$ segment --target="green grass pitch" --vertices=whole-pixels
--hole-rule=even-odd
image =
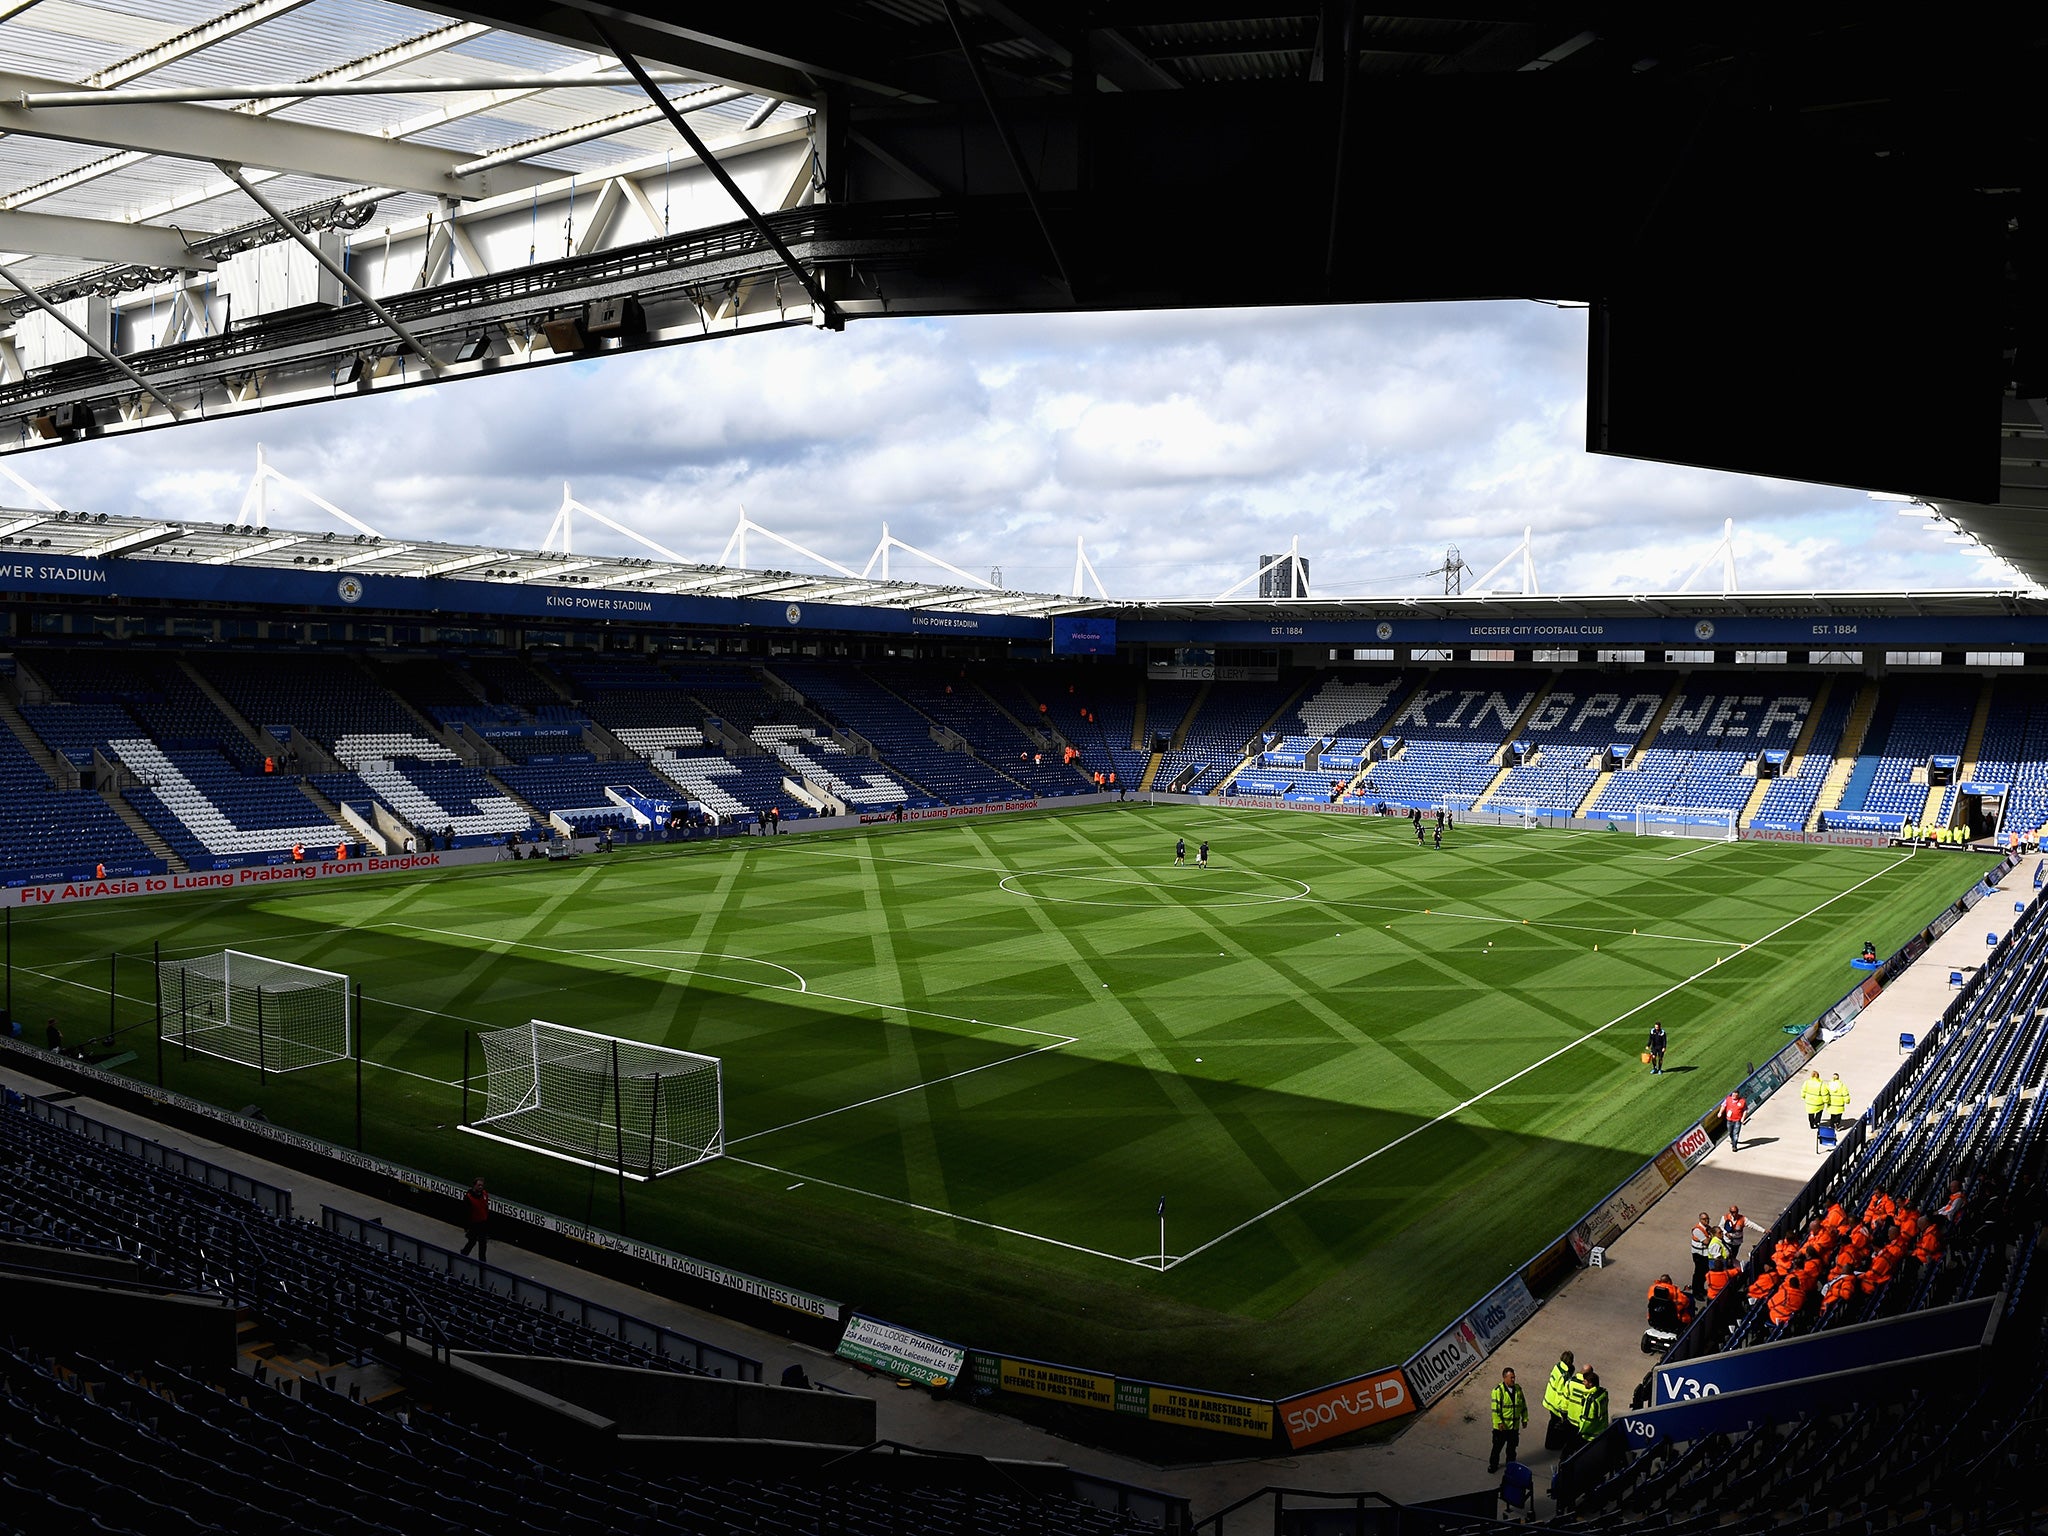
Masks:
[[[464,1032],[540,1018],[722,1057],[729,1155],[629,1193],[629,1234],[829,1295],[967,1344],[1192,1385],[1274,1396],[1403,1359],[1655,1151],[1857,978],[1847,963],[1865,938],[1889,952],[1980,875],[1978,861],[1940,855],[1461,826],[1441,851],[1417,847],[1406,823],[1186,807],[1134,807],[920,826],[892,833],[760,840],[274,892],[132,901],[13,916],[15,1013],[33,1026],[55,1012],[76,1040],[106,1020],[107,955],[184,957],[231,947],[350,974],[365,990],[366,1150],[574,1216],[616,1220],[615,1185],[583,1168],[457,1133]],[[344,1142],[352,1140],[352,1067],[317,1067],[257,1085],[255,1070],[170,1051],[168,1086]],[[122,969],[118,1019],[142,1054],[126,1071],[154,1075],[147,966]],[[1651,1079],[1638,1058],[1652,1017],[1671,1033],[1670,1073]],[[1213,868],[1192,867],[1199,839],[1213,842]],[[1190,840],[1189,868],[1171,866],[1175,837]],[[1168,1211],[1164,1272],[1154,1206]]]

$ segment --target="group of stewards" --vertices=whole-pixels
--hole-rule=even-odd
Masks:
[[[1900,1203],[1881,1186],[1872,1195],[1858,1220],[1839,1201],[1813,1222],[1804,1240],[1782,1239],[1747,1292],[1751,1301],[1767,1301],[1770,1321],[1779,1328],[1811,1314],[1824,1319],[1856,1296],[1874,1296],[1911,1267],[1914,1275],[1940,1265],[1944,1255],[1944,1236],[1954,1230],[1965,1208],[1962,1181],[1952,1179],[1947,1197],[1937,1210],[1925,1213]]]
[[[1596,1371],[1577,1372],[1573,1351],[1566,1349],[1553,1369],[1544,1392],[1544,1406],[1550,1415],[1545,1437],[1545,1446],[1566,1456],[1598,1438],[1607,1429],[1610,1421],[1608,1395]]]
[[[1801,1099],[1809,1119],[1809,1127],[1817,1129],[1824,1114],[1829,1120],[1832,1128],[1839,1131],[1852,1102],[1850,1091],[1837,1071],[1825,1083],[1815,1069],[1801,1086]]]
[[[1930,846],[1942,845],[1957,846],[1968,844],[1973,840],[1967,827],[1929,825],[1923,826],[1909,821],[1902,826],[1900,836],[1901,840],[1908,843],[1924,843]]]

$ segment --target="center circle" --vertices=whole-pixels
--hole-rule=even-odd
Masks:
[[[1152,909],[1244,907],[1298,901],[1310,895],[1311,887],[1303,881],[1245,870],[1206,870],[1182,868],[1152,876],[1134,871],[1106,873],[1091,868],[1020,871],[1006,875],[998,882],[1001,890],[1039,900],[1063,904]]]

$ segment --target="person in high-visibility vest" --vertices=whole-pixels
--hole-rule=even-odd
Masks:
[[[1693,1267],[1691,1280],[1687,1290],[1696,1299],[1704,1294],[1704,1278],[1712,1256],[1709,1251],[1710,1242],[1717,1234],[1717,1228],[1708,1213],[1701,1211],[1690,1233],[1690,1249]]]
[[[1544,1390],[1543,1404],[1550,1416],[1545,1435],[1546,1449],[1561,1450],[1570,1444],[1574,1432],[1571,1421],[1572,1391],[1578,1383],[1573,1351],[1566,1349],[1553,1369]]]
[[[1809,1117],[1809,1127],[1817,1129],[1826,1107],[1827,1089],[1816,1069],[1801,1087],[1801,1099]]]
[[[1843,1118],[1850,1106],[1851,1096],[1847,1085],[1842,1082],[1839,1073],[1834,1073],[1826,1086],[1826,1103],[1831,1126],[1839,1132]]]
[[[1503,1454],[1509,1463],[1518,1460],[1519,1434],[1530,1422],[1525,1394],[1517,1383],[1514,1369],[1503,1369],[1501,1381],[1492,1388],[1490,1401],[1492,1434],[1488,1471],[1493,1474],[1499,1470]]]
[[[1600,1384],[1597,1372],[1589,1370],[1583,1377],[1579,1395],[1578,1413],[1574,1425],[1581,1437],[1589,1443],[1595,1440],[1606,1431],[1609,1423],[1609,1399],[1607,1391]]]

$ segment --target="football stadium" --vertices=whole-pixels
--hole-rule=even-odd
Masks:
[[[642,6],[28,0],[0,7],[0,970],[1,1531],[406,1533],[1375,1533],[2048,1530],[2042,1086],[2048,1075],[2048,392],[2038,212],[2038,22],[1923,39],[1856,25],[1629,26],[1551,8],[1486,19],[1224,6],[800,5],[688,18]],[[1006,588],[888,533],[857,571],[742,513],[717,561],[692,560],[565,493],[539,547],[467,541],[369,511],[373,486],[299,484],[263,458],[232,521],[46,496],[38,467],[131,434],[459,384],[468,410],[492,411],[492,376],[859,320],[1530,297],[1589,309],[1588,450],[1866,491],[2006,562],[2003,589],[1747,591],[1726,528],[1719,591],[1544,593],[1524,542],[1482,578],[1406,597],[1317,596],[1308,541],[1253,558],[1217,598],[1109,598],[1082,542],[1068,592]]]

